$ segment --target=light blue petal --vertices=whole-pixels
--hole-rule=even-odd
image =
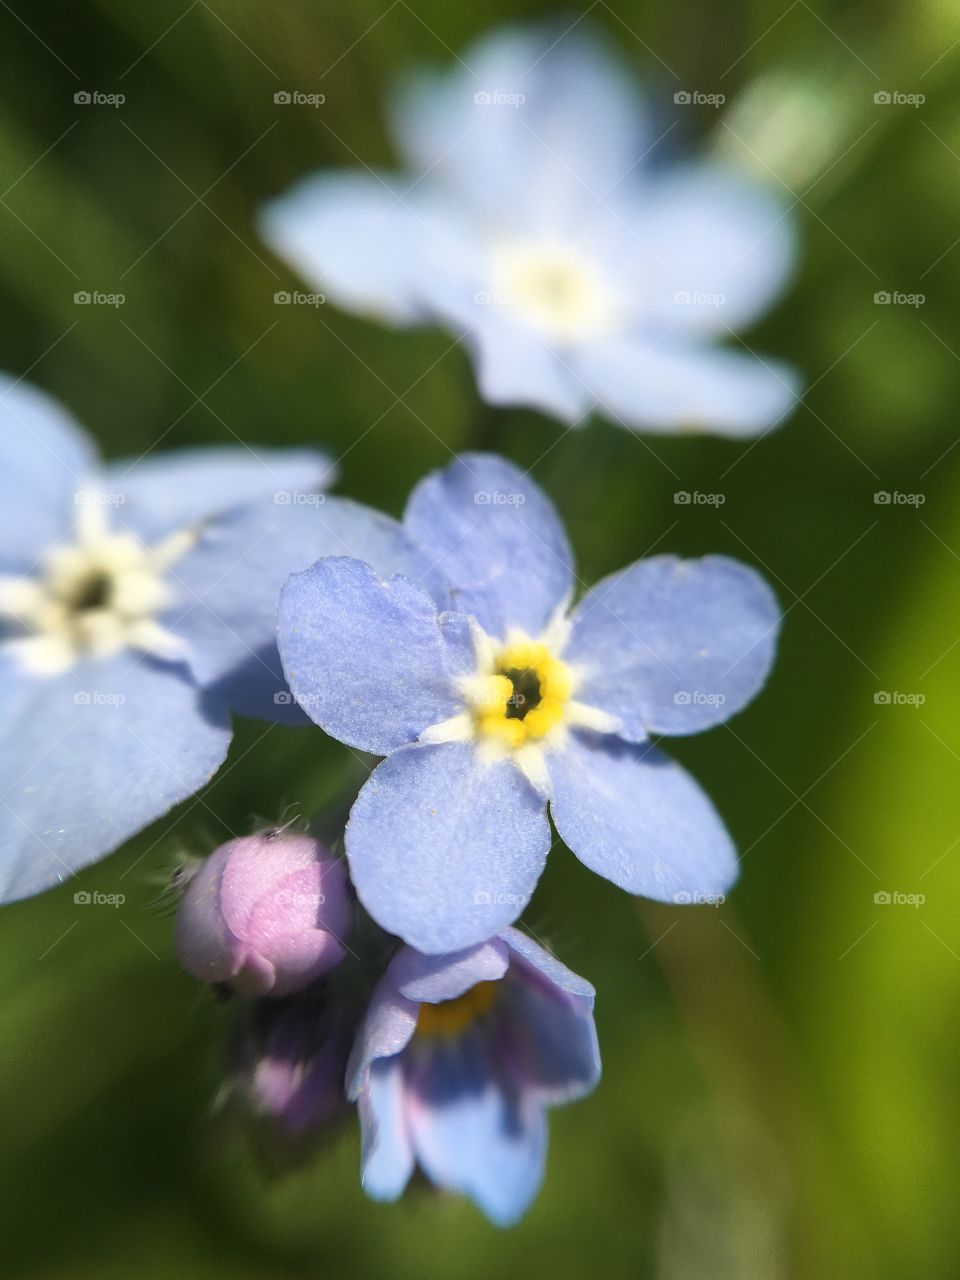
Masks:
[[[504,1089],[470,1036],[457,1041],[437,1043],[420,1061],[407,1063],[409,1101],[408,1114],[416,1157],[428,1177],[439,1187],[468,1196],[498,1227],[510,1226],[523,1216],[538,1192],[543,1179],[548,1131],[542,1107],[527,1095],[514,1096]]]
[[[551,503],[530,477],[511,463],[495,455],[469,453],[458,456],[445,470],[429,475],[414,488],[405,511],[404,526],[417,543],[434,556],[450,587],[448,598],[438,602],[442,607],[473,615],[488,633],[502,639],[509,627],[519,627],[536,636],[571,590],[573,577],[572,554],[562,526]]]
[[[637,194],[635,208],[629,213],[637,254],[633,268],[642,284],[646,314],[681,331],[715,334],[722,337],[754,320],[772,304],[795,268],[795,232],[787,204],[769,188],[716,164],[693,164],[658,175]]]
[[[190,645],[190,665],[200,683],[211,688],[240,714],[293,723],[307,723],[307,717],[293,702],[280,662],[276,638],[280,590],[291,574],[305,570],[323,556],[350,555],[368,562],[382,578],[398,572],[413,574],[422,571],[422,557],[395,520],[348,500],[319,494],[313,503],[254,503],[225,515],[206,528],[196,548],[173,568],[176,602],[163,623]]]
[[[416,74],[397,98],[392,111],[395,138],[418,175],[429,170],[430,180],[446,185],[495,227],[508,221],[512,229],[568,229],[617,182],[648,147],[647,122],[632,84],[600,45],[584,36],[582,28],[566,34],[560,25],[547,24],[530,30],[500,29],[469,46],[453,70],[436,75]]]
[[[711,801],[685,770],[651,746],[636,746],[609,736],[573,733],[564,749],[550,756],[551,811],[559,836],[585,865],[629,892],[665,902],[688,902],[699,896],[713,896],[726,892],[739,874],[733,843]]]
[[[545,805],[511,762],[481,763],[470,744],[447,744],[400,751],[379,765],[360,792],[349,819],[345,840],[352,878],[363,906],[382,927],[424,953],[456,952],[489,938],[518,917],[531,897],[551,843]]]
[[[547,983],[585,1002],[590,1009],[596,994],[593,985],[588,981],[568,968],[552,954],[517,929],[512,927],[501,931],[500,937],[514,955],[542,976]]]
[[[422,317],[417,288],[425,275],[455,268],[462,251],[456,219],[445,211],[436,211],[423,190],[413,191],[413,180],[369,172],[328,172],[306,179],[262,210],[259,221],[261,233],[274,252],[297,270],[305,281],[338,305],[396,325],[409,324]]]
[[[400,1053],[410,1041],[416,1028],[419,1006],[399,993],[388,976],[384,975],[375,988],[357,1033],[346,1069],[346,1094],[349,1100],[355,1100],[366,1085],[369,1067],[379,1059],[390,1058]]]
[[[554,1105],[584,1096],[596,1086],[601,1074],[599,1046],[593,1016],[593,995],[591,986],[515,930],[503,935],[515,954],[498,1008],[501,1025],[508,1023],[501,1038],[500,1059],[518,1087],[531,1088],[542,1102]],[[588,988],[590,995],[580,993],[577,988]]]
[[[525,325],[512,314],[509,307],[489,298],[483,290],[484,281],[469,287],[444,287],[424,291],[431,310],[446,321],[453,332],[458,333],[473,355],[478,391],[489,404],[533,408],[572,424],[579,424],[593,403],[590,391],[561,349],[531,327]]]
[[[4,514],[0,542],[0,568],[9,573],[22,572],[32,567],[43,551],[67,534],[77,513],[73,495],[90,483],[98,464],[93,445],[73,418],[51,397],[30,384],[7,375],[0,375],[0,508]]]
[[[445,648],[435,605],[424,591],[402,575],[384,581],[363,561],[332,555],[289,579],[282,591],[279,618],[279,647],[284,670],[296,701],[326,732],[353,747],[383,755],[417,739],[424,729],[456,714],[462,706],[446,666]]]
[[[696,733],[725,721],[744,707],[763,686],[774,660],[780,621],[778,602],[762,577],[749,567],[721,555],[686,561],[668,555],[639,561],[599,582],[573,611],[571,637],[564,657],[583,672],[576,697],[619,718],[619,733],[628,740],[643,741],[649,733],[676,735]]]
[[[500,980],[507,971],[509,952],[504,942],[496,937],[488,941],[463,951],[445,955],[424,955],[410,947],[404,947],[392,958],[387,973],[388,978],[398,992],[407,999],[419,1002],[436,1003],[454,999],[478,983]]]
[[[780,423],[798,403],[802,386],[796,372],[781,362],[743,352],[671,341],[658,333],[626,339],[613,338],[591,344],[576,354],[575,365],[581,378],[588,384],[599,408],[620,424],[631,429],[660,432],[701,431],[742,438],[757,435]]]
[[[186,449],[113,462],[104,469],[104,486],[109,493],[124,497],[117,511],[117,520],[137,533],[145,541],[152,542],[248,502],[272,498],[278,505],[299,503],[334,481],[336,470],[327,454],[309,449],[293,450],[222,446]]]
[[[404,1072],[402,1063],[396,1059],[376,1061],[370,1070],[366,1087],[360,1096],[358,1107],[362,1134],[361,1178],[363,1189],[373,1200],[390,1201],[397,1199],[406,1187],[414,1167],[414,1156],[406,1117]]]
[[[224,760],[231,736],[226,711],[197,691],[184,669],[124,654],[112,659],[82,663],[60,677],[29,679],[29,696],[16,702],[13,718],[5,724],[0,771],[0,901],[8,902],[43,891],[108,853],[205,784]]]

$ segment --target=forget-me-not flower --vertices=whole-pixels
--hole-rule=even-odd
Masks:
[[[742,708],[764,683],[774,655],[780,613],[770,589],[755,571],[721,555],[685,562],[667,555],[639,561],[601,581],[572,608],[573,560],[564,530],[546,495],[516,466],[494,455],[468,454],[419,482],[395,531],[397,569],[406,553],[409,566],[389,578],[363,559],[333,556],[290,578],[281,595],[278,640],[283,666],[296,702],[329,734],[354,747],[383,756],[352,808],[345,841],[353,883],[364,906],[382,927],[427,954],[456,950],[483,941],[517,918],[537,885],[551,841],[547,803],[559,834],[582,862],[630,892],[664,900],[723,892],[737,876],[734,846],[713,806],[691,777],[650,743],[650,736],[692,734],[721,723]]]
[[[580,423],[595,409],[632,429],[658,431],[689,429],[752,436],[779,422],[796,403],[798,381],[789,367],[723,342],[761,315],[774,301],[792,271],[794,256],[790,210],[768,189],[719,159],[663,164],[656,134],[668,135],[641,104],[630,80],[600,47],[576,33],[558,41],[552,32],[507,30],[483,37],[446,73],[414,78],[392,104],[389,120],[407,172],[333,171],[310,177],[264,210],[261,231],[273,249],[341,306],[400,326],[440,321],[470,347],[481,394],[492,403],[535,407],[570,423]]]
[[[41,891],[106,853],[201,787],[223,762],[230,740],[229,710],[282,717],[291,709],[276,650],[275,625],[278,590],[288,573],[334,551],[373,554],[367,515],[355,546],[348,533],[357,520],[353,506],[315,493],[332,474],[329,459],[314,450],[197,449],[103,464],[83,431],[51,398],[20,380],[0,377],[0,704],[4,729],[0,766],[0,902]]]
[[[364,1189],[375,1199],[392,1200],[400,1196],[417,1165],[437,1187],[470,1197],[495,1224],[506,1227],[521,1217],[537,1193],[543,1178],[547,1138],[546,1108],[582,1097],[594,1088],[600,1077],[600,1058],[593,1018],[594,988],[521,933],[509,929],[479,946],[445,957],[426,957],[406,946],[395,954],[373,996],[355,1044],[347,1074],[348,1095],[358,1102],[363,1138],[362,1177]]]

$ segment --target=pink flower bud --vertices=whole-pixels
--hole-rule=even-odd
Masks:
[[[280,996],[299,990],[339,963],[345,955],[344,941],[353,921],[345,869],[321,843],[305,835],[268,832],[222,844],[204,863],[187,888],[176,922],[176,950],[183,968],[204,982],[227,984],[242,994]]]

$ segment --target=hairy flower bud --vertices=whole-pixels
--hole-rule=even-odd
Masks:
[[[204,863],[186,890],[176,924],[176,950],[183,968],[204,982],[225,984],[248,996],[282,996],[298,990],[338,964],[345,954],[344,940],[351,926],[352,910],[345,869],[322,844],[308,836],[270,831],[223,844]]]

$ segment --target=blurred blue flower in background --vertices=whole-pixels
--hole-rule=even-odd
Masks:
[[[639,562],[601,581],[570,611],[575,578],[572,555],[561,523],[548,499],[518,467],[494,455],[466,454],[415,487],[394,538],[425,566],[390,577],[362,559],[332,556],[291,577],[281,592],[278,647],[295,702],[331,735],[353,747],[389,757],[376,767],[353,806],[345,837],[351,876],[364,907],[382,927],[427,954],[458,950],[489,938],[520,915],[537,883],[551,843],[547,801],[560,836],[586,865],[632,893],[672,902],[723,892],[737,876],[736,851],[717,812],[694,780],[647,741],[650,735],[685,735],[713,727],[739,711],[762,687],[774,658],[780,612],[771,590],[754,570],[719,555],[687,563],[666,555]]]
[[[375,1199],[394,1200],[403,1192],[417,1164],[438,1187],[469,1196],[495,1224],[506,1227],[522,1217],[542,1183],[547,1141],[546,1108],[580,1098],[592,1090],[600,1078],[600,1058],[593,1018],[594,988],[515,929],[470,950],[438,958],[426,957],[407,947],[395,954],[375,991],[352,1053],[347,1075],[347,1094],[358,1102],[363,1137],[362,1176],[364,1189]]]
[[[214,448],[101,464],[84,432],[51,398],[21,381],[3,377],[0,381],[0,703],[6,730],[0,768],[0,900],[9,901],[41,891],[103,855],[200,788],[223,762],[230,741],[229,708],[250,712],[272,704],[285,685],[277,667],[274,633],[277,591],[288,571],[346,544],[333,532],[337,512],[291,502],[293,494],[314,494],[332,475],[329,460],[320,452]]]
[[[261,231],[275,251],[340,305],[396,325],[442,322],[471,348],[481,394],[492,403],[534,407],[577,426],[596,409],[630,429],[655,431],[700,430],[735,436],[752,436],[777,424],[797,402],[798,378],[786,365],[716,344],[758,318],[774,301],[794,267],[793,233],[787,205],[743,172],[715,161],[654,165],[654,123],[624,72],[601,47],[577,34],[558,41],[550,31],[494,32],[467,49],[454,71],[413,79],[392,104],[390,122],[407,174],[333,170],[311,177],[262,211]]]

